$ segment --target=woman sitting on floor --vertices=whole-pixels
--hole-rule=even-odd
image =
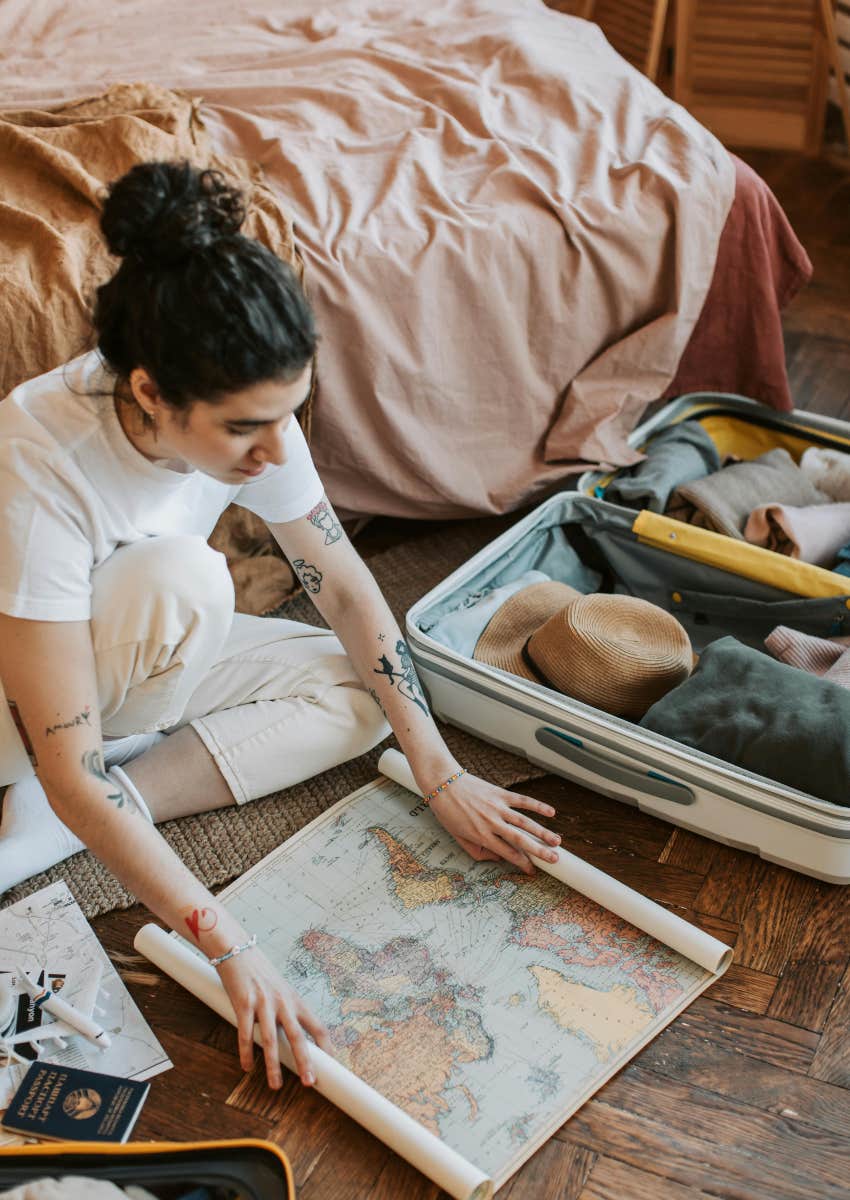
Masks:
[[[187,869],[153,827],[155,823],[265,796],[366,752],[393,729],[424,794],[455,777],[431,802],[436,817],[474,858],[502,858],[530,872],[529,852],[553,858],[558,838],[520,810],[552,816],[552,808],[462,773],[434,725],[403,638],[374,580],[338,524],[293,414],[309,393],[316,336],[311,311],[293,272],[260,244],[242,235],[243,199],[220,175],[181,164],[150,163],[136,167],[111,187],[100,222],[111,252],[124,258],[113,278],[98,289],[94,318],[99,348],[15,389],[0,406],[0,679],[37,773],[17,780],[8,765],[21,750],[0,744],[0,783],[9,782],[0,829],[0,892],[86,846],[163,921],[191,938],[214,963],[236,1011],[242,1066],[251,1066],[253,1027],[260,1023],[269,1083],[281,1085],[276,1026],[284,1028],[304,1084],[314,1082],[305,1031],[328,1050],[327,1032],[231,915]],[[224,559],[205,540],[229,503],[244,505],[264,519],[334,633],[296,622],[233,614],[233,588]]]

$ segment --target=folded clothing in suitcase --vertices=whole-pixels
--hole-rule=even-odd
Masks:
[[[779,626],[822,640],[850,634],[850,578],[751,543],[644,509],[638,512],[607,500],[615,476],[583,478],[577,491],[561,493],[543,503],[417,603],[406,616],[411,652],[437,715],[550,769],[686,827],[830,881],[850,883],[850,789],[843,795],[843,778],[850,780],[850,755],[843,748],[841,719],[850,720],[850,693],[766,657],[763,642]],[[763,658],[769,689],[794,685],[836,690],[818,745],[802,745],[817,767],[822,750],[833,774],[806,773],[804,756],[787,752],[788,771],[769,753],[748,754],[758,736],[730,739],[724,762],[721,740],[667,736],[657,710],[639,724],[555,690],[527,670],[522,678],[476,656],[479,639],[501,606],[549,579],[583,592],[638,597],[674,615],[688,634],[696,656],[713,646],[705,665],[711,665],[721,638]],[[638,446],[684,420],[708,433],[721,462],[730,454],[744,461],[778,449],[795,461],[811,446],[850,450],[850,426],[799,412],[780,417],[743,398],[700,395],[676,401],[633,435]],[[772,735],[784,739],[796,729],[778,720]],[[735,730],[735,689],[730,692],[727,725]],[[676,715],[677,689],[658,703]],[[682,697],[701,682],[694,677],[680,686]],[[773,762],[782,781],[761,772]],[[706,460],[701,470],[710,473],[716,464]],[[829,754],[829,735],[840,754]]]

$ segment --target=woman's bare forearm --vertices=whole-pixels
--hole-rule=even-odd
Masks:
[[[456,764],[432,718],[426,697],[402,633],[368,567],[353,548],[326,497],[303,519],[269,527],[309,595],[342,643],[365,687],[382,709],[410,763],[418,784],[426,789],[452,773]]]
[[[335,610],[332,626],[352,661],[361,680],[382,709],[410,764],[418,784],[425,789],[430,788],[452,773],[458,765],[437,728],[405,638],[377,585],[365,565],[358,575],[356,595]]]
[[[197,879],[174,852],[156,828],[135,807],[133,800],[118,784],[99,774],[100,753],[86,751],[84,768],[77,780],[61,787],[49,782],[45,789],[51,805],[57,815],[113,873],[125,887],[166,924],[194,942],[210,957],[223,953],[244,938],[241,926]]]
[[[35,759],[38,776],[55,813],[120,880],[163,921],[179,930],[212,956],[229,949],[241,936],[241,927],[188,870],[149,821],[136,808],[133,798],[104,767],[94,656],[88,622],[36,622],[0,615],[0,672],[7,700],[13,701]]]

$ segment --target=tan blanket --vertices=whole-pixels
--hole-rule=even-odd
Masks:
[[[48,112],[35,110],[0,113],[0,328],[8,332],[0,362],[0,398],[20,381],[50,369],[95,344],[89,316],[96,287],[110,276],[118,264],[107,252],[98,224],[104,185],[142,160],[182,158],[222,169],[244,187],[250,199],[246,230],[300,271],[300,263],[294,251],[291,222],[254,167],[234,157],[215,154],[198,112],[198,103],[189,96],[150,85],[118,85],[99,96],[74,102]],[[275,555],[272,542],[242,510],[232,509],[220,522],[211,541],[229,557],[241,611],[260,612],[272,607],[293,589],[293,576],[287,564]]]
[[[200,97],[218,147],[259,162],[293,217],[323,338],[311,445],[333,502],[346,513],[444,517],[508,510],[552,487],[578,464],[635,460],[624,439],[647,403],[667,388],[703,303],[734,186],[734,168],[718,141],[613,52],[596,26],[547,9],[539,0],[337,0],[330,6],[307,0],[119,0],[5,0],[0,7],[0,104],[60,101],[129,76],[185,89]]]

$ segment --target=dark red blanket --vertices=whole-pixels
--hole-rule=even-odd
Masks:
[[[786,371],[781,318],[781,310],[811,277],[812,265],[775,196],[765,182],[744,162],[735,157],[736,195],[721,236],[713,277],[703,309],[665,398],[695,391],[733,392],[757,399],[782,412],[793,408]]]

